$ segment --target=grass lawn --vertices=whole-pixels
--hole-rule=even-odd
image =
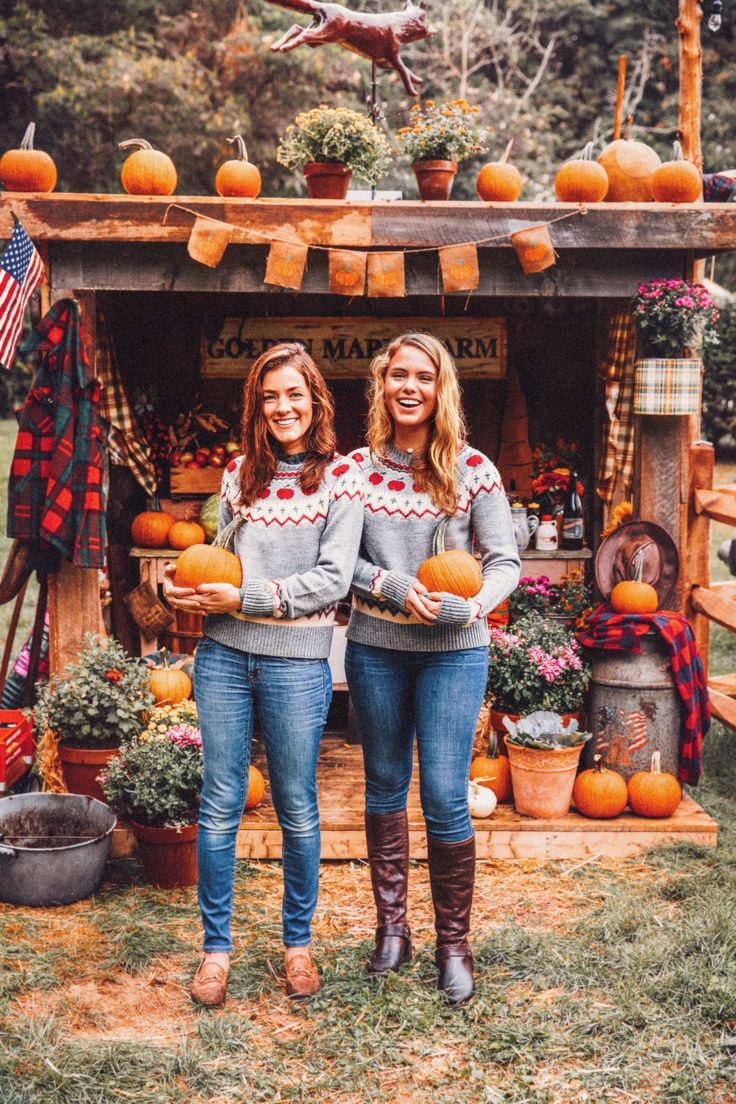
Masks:
[[[158,891],[143,884],[134,861],[111,863],[110,876],[97,898],[61,909],[0,908],[0,1096],[1,1104],[298,1104],[736,1104],[736,737],[715,725],[706,744],[706,777],[695,795],[721,824],[717,850],[678,845],[625,861],[479,863],[473,935],[478,977],[478,996],[466,1010],[447,1010],[433,989],[431,911],[425,863],[412,870],[411,917],[418,951],[409,969],[384,982],[368,979],[362,968],[371,941],[373,921],[365,863],[324,863],[314,942],[325,984],[319,998],[299,1008],[286,1000],[279,979],[280,866],[274,863],[238,864],[235,923],[236,952],[228,1002],[222,1012],[195,1011],[185,988],[198,959],[199,923],[194,890]],[[714,669],[736,670],[720,637],[714,635]]]

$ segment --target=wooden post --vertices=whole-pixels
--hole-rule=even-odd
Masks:
[[[679,0],[679,14],[676,21],[679,37],[678,53],[679,63],[679,132],[684,156],[702,170],[702,157],[700,133],[701,124],[702,68],[702,50],[700,32],[702,11],[698,0]]]
[[[49,646],[50,670],[52,674],[61,674],[67,664],[78,657],[85,633],[90,632],[105,634],[100,602],[98,572],[97,568],[81,568],[63,559],[59,572],[49,577]],[[90,363],[94,369],[96,357],[96,300],[94,292],[82,292],[75,295],[79,305],[84,346]]]
[[[709,488],[713,487],[714,451],[712,444],[702,441],[696,441],[691,444],[689,451],[689,489],[687,509],[687,555],[682,574],[687,583],[687,591],[685,595],[685,612],[691,622],[707,674],[709,653],[709,619],[695,611],[692,605],[692,590],[694,586],[708,587],[710,580],[710,545],[711,531],[710,520],[706,513],[698,514],[695,508],[694,491],[699,488]]]

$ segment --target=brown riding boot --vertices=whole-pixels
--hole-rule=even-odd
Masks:
[[[411,939],[410,930],[406,923],[409,851],[408,822],[406,810],[392,813],[379,814],[365,813],[365,826],[372,885],[377,913],[376,946],[367,965],[368,972],[382,976],[396,970],[411,959]]]
[[[473,962],[471,952],[467,942],[475,876],[475,836],[458,843],[447,843],[428,838],[429,871],[437,937],[437,945],[435,958],[438,971],[438,989],[444,993],[449,1004],[465,1004],[474,994]]]

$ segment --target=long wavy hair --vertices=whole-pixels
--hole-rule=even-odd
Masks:
[[[437,397],[428,446],[416,455],[416,461],[412,470],[417,482],[429,493],[434,503],[450,516],[457,510],[458,497],[456,468],[458,451],[466,436],[465,422],[461,404],[461,395],[455,364],[444,344],[432,335],[420,332],[411,332],[394,338],[372,361],[369,388],[369,408],[367,428],[367,439],[371,452],[379,457],[384,456],[394,433],[394,425],[385,403],[385,378],[390,360],[403,345],[411,345],[425,352],[437,369]]]
[[[315,490],[323,479],[326,466],[334,458],[336,443],[334,424],[334,402],[324,379],[312,358],[301,344],[294,342],[275,345],[253,362],[244,384],[241,429],[241,448],[243,456],[240,472],[242,506],[250,506],[273,479],[279,458],[278,444],[269,432],[263,409],[263,378],[268,371],[288,366],[296,369],[303,377],[312,402],[312,421],[307,432],[306,455],[300,482],[303,491]]]

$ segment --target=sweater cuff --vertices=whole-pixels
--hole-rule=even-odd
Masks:
[[[406,600],[409,590],[414,586],[416,581],[414,577],[397,572],[389,571],[382,577],[381,592],[382,596],[388,600],[400,610],[406,610]]]
[[[277,607],[275,591],[272,584],[263,580],[250,579],[240,590],[241,604],[241,609],[244,614],[255,617],[275,617]]]
[[[462,597],[449,593],[443,593],[440,604],[440,610],[437,616],[437,622],[442,623],[464,626],[469,624],[473,617],[473,610],[470,603]]]

